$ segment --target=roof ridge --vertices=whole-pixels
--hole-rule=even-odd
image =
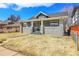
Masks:
[[[34,16],[36,17],[41,13],[47,16],[49,16],[47,14],[41,11],[40,11]]]

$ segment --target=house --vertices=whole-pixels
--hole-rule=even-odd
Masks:
[[[78,34],[79,36],[79,6],[75,6],[77,7],[74,7],[71,15],[71,23],[69,27],[71,28],[71,34],[73,32]]]
[[[31,34],[29,33],[40,34],[46,34],[59,35],[61,36],[65,34],[65,20],[69,19],[68,18],[68,12],[67,11],[65,12],[61,12],[47,15],[46,13],[40,12],[38,13],[34,16],[28,20],[21,22],[21,26],[22,24],[21,28],[21,32]]]
[[[79,6],[77,6],[73,8],[73,11],[71,16],[72,20],[72,25],[79,25],[79,19],[78,21],[79,17]]]
[[[20,23],[18,22],[13,23],[15,24],[8,24],[3,28],[6,28],[8,32],[20,32]]]
[[[7,32],[20,32],[20,22],[10,23],[12,22],[0,22],[0,33]]]

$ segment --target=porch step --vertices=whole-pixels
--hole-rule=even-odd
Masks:
[[[34,32],[31,33],[33,34],[42,34],[38,31]]]

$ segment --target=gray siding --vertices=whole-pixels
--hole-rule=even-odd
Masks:
[[[53,27],[44,27],[45,34],[50,34],[60,36],[64,35],[63,24],[59,24],[59,26]]]
[[[52,26],[49,27],[45,27],[45,26],[41,28],[45,28],[43,29],[44,33],[45,34],[50,34],[58,36],[63,36],[64,34],[64,30],[63,26],[64,28],[63,23],[59,23],[59,26],[54,26],[50,27]],[[32,27],[23,27],[23,33],[30,34],[31,34],[33,30]]]
[[[32,28],[30,27],[23,27],[23,33],[30,34],[32,33]]]

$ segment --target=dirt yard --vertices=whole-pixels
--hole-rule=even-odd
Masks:
[[[3,46],[9,49],[11,49],[15,51],[17,51],[25,55],[26,55],[30,56],[28,55],[35,56],[70,56],[79,55],[79,54],[75,49],[73,46],[73,45],[72,41],[70,37],[65,37],[61,36],[63,37],[58,37],[50,35],[34,35],[32,34],[28,35],[27,33],[27,35],[14,38],[11,38],[4,42],[2,45]]]

